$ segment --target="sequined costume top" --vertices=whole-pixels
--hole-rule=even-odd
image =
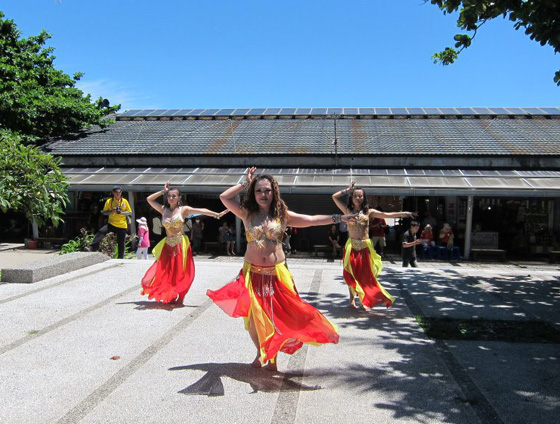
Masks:
[[[363,239],[367,238],[369,229],[369,215],[364,213],[360,211],[355,219],[348,221],[349,230],[353,233],[351,238],[356,237],[356,233],[358,233],[359,239]]]
[[[246,230],[246,239],[248,243],[254,242],[258,248],[265,248],[267,243],[276,245],[281,243],[282,241],[284,229],[279,218],[264,221],[261,225],[255,225],[251,222]]]
[[[165,229],[167,234],[166,243],[172,246],[174,246],[182,241],[184,222],[182,215],[180,213],[171,217],[167,217],[162,220],[162,224]]]

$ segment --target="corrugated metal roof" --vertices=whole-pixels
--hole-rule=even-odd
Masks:
[[[530,197],[557,196],[560,192],[560,171],[474,170],[451,169],[447,170],[379,169],[351,169],[285,168],[259,168],[258,173],[269,173],[275,176],[283,192],[330,193],[337,188],[347,186],[352,180],[359,186],[373,191],[377,194],[410,195],[429,194],[448,195],[525,196]],[[147,191],[159,189],[168,180],[173,186],[186,188],[191,192],[221,192],[227,187],[244,180],[247,168],[103,168],[64,168],[63,172],[67,177],[72,188],[82,190],[109,190],[115,183],[120,185],[126,190]]]
[[[233,155],[272,155],[276,154],[293,155],[332,155],[335,150],[334,142],[335,136],[334,119],[267,119],[157,120],[119,121],[103,130],[89,133],[86,137],[75,140],[60,140],[49,144],[48,148],[53,154],[63,156],[88,155]],[[337,154],[342,155],[419,155],[474,156],[478,155],[511,156],[526,155],[533,156],[560,155],[560,119],[499,119],[409,119],[336,119]]]

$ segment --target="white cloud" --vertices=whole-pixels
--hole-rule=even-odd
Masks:
[[[91,94],[92,100],[102,97],[108,99],[111,105],[122,104],[119,113],[130,109],[144,109],[161,108],[154,97],[130,86],[105,79],[98,80],[86,81],[82,80],[77,82],[76,86],[86,94]]]

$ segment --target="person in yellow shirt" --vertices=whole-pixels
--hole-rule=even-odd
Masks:
[[[96,235],[91,245],[93,250],[97,250],[100,241],[104,238],[107,233],[111,232],[115,233],[117,237],[118,253],[118,259],[124,259],[125,239],[128,227],[128,222],[127,217],[131,215],[132,211],[128,202],[126,199],[122,198],[122,188],[118,185],[113,187],[112,192],[112,197],[105,202],[102,214],[108,216],[108,222],[107,226],[102,228]]]

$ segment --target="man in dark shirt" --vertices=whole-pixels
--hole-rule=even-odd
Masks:
[[[417,267],[416,260],[416,246],[422,243],[421,239],[417,239],[416,234],[419,229],[419,223],[413,220],[410,225],[410,229],[404,233],[403,237],[402,250],[402,267],[408,267],[409,263],[411,267]]]

